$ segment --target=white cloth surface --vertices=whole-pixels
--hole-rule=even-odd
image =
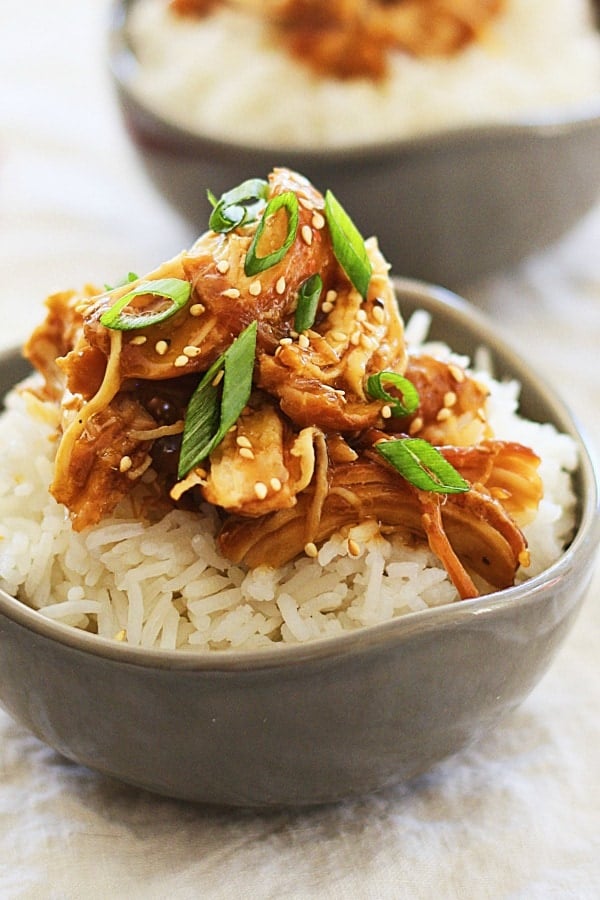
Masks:
[[[496,732],[410,785],[323,809],[267,813],[214,810],[156,797],[105,778],[61,758],[0,711],[0,898],[9,898],[295,898],[435,898],[535,900],[600,898],[600,684],[597,646],[600,638],[599,572],[577,622],[552,667],[527,700]],[[105,52],[106,0],[31,0],[27,3],[0,0],[0,349],[20,342],[41,317],[41,300],[53,290],[109,281],[131,270],[142,272],[188,244],[194,235],[148,184],[121,125],[108,75]],[[571,404],[586,425],[594,447],[600,446],[600,205],[560,243],[514,269],[465,288],[463,293],[496,319],[500,327]]]

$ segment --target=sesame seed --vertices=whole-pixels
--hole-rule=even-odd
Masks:
[[[276,492],[280,491],[282,487],[282,484],[279,478],[273,476],[270,480],[270,485],[273,491]]]
[[[336,301],[338,296],[337,291],[331,289],[327,291],[325,301],[333,304]]]
[[[254,492],[258,500],[262,500],[266,498],[268,491],[267,486],[263,482],[257,481],[254,486]]]
[[[250,285],[248,289],[250,294],[253,296],[257,296],[261,293],[262,285],[259,279],[255,279]]]
[[[124,455],[121,459],[119,465],[119,472],[124,473],[131,469],[133,464],[132,460],[130,456]]]
[[[333,305],[332,303],[328,301],[324,301],[322,305],[322,310],[325,314],[330,313],[333,309]]]
[[[195,303],[190,306],[189,311],[190,315],[194,317],[198,317],[202,315],[205,311],[205,307],[200,303]]]
[[[245,459],[251,460],[255,459],[254,452],[249,447],[241,446],[238,451],[240,456]],[[255,490],[256,492],[256,485]],[[261,499],[263,498],[258,498]]]
[[[251,442],[246,435],[239,435],[236,439],[236,444],[240,447],[251,448],[252,446]]]
[[[193,345],[188,345],[184,347],[183,352],[186,356],[190,358],[194,358],[198,356],[201,352],[200,348]]]
[[[385,314],[383,308],[379,306],[373,306],[371,313],[372,317],[377,324],[383,324],[385,320]]]
[[[280,339],[279,344],[282,346],[287,346],[292,344],[293,342],[291,337],[285,337]]]
[[[365,308],[361,308],[357,311],[356,316],[357,320],[362,322],[366,321],[367,317],[367,314]]]
[[[309,542],[305,545],[304,549],[305,555],[312,558],[316,558],[318,554],[318,550],[314,542]]]
[[[285,277],[281,276],[276,283],[275,289],[278,295],[282,295],[286,288],[286,282]]]
[[[156,353],[161,356],[165,355],[168,349],[168,343],[164,340],[160,340],[156,342],[154,349]]]
[[[360,546],[354,539],[348,539],[348,551],[350,555],[354,557],[358,557],[361,551]]]
[[[133,345],[139,346],[144,344],[147,340],[147,336],[143,335],[137,335],[131,339],[130,343]]]
[[[239,289],[235,288],[229,288],[223,291],[222,290],[222,295],[228,298],[232,299],[236,299],[240,297],[240,293]]]
[[[440,422],[447,420],[451,415],[451,410],[445,407],[439,410],[436,416],[436,420]]]
[[[381,410],[381,414],[384,419],[389,419],[392,415],[392,411],[390,406],[388,405],[384,405]]]
[[[307,335],[301,334],[298,339],[298,343],[301,348],[307,350],[310,346],[310,341]]]
[[[325,224],[325,219],[321,213],[315,211],[312,217],[312,225],[316,230],[320,230],[324,228]]]
[[[302,226],[301,233],[302,239],[309,247],[312,243],[313,236],[312,231],[309,225],[306,224]]]
[[[448,370],[456,382],[460,383],[464,382],[465,378],[464,371],[454,364],[450,364],[448,367]]]
[[[361,338],[361,332],[357,330],[350,336],[350,343],[354,346],[358,346],[360,342]]]
[[[216,267],[218,271],[222,274],[226,274],[230,268],[230,264],[228,260],[222,259],[217,263]]]
[[[342,331],[335,331],[331,333],[331,338],[336,341],[343,342],[347,341],[348,337],[346,333]]]
[[[214,387],[216,387],[224,377],[224,369],[220,369],[215,376],[210,384]],[[232,430],[234,430],[236,426],[232,426]]]
[[[518,560],[521,566],[526,567],[530,566],[530,554],[528,550],[522,550],[518,556]]]
[[[301,206],[308,211],[313,211],[314,207],[313,203],[305,197],[299,195],[298,199]]]
[[[443,401],[444,406],[449,408],[455,405],[457,401],[457,397],[456,393],[452,391],[448,391],[444,396]]]
[[[424,422],[422,417],[416,416],[412,421],[409,427],[409,434],[413,435],[422,429]]]
[[[184,354],[180,354],[182,355],[177,356],[173,364],[176,367],[182,367],[186,366],[189,361],[189,357]]]
[[[374,349],[374,344],[371,338],[366,334],[362,333],[360,336],[360,343],[364,350],[370,350]]]

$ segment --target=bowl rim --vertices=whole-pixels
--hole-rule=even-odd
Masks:
[[[108,66],[114,82],[138,119],[145,118],[145,134],[155,150],[172,150],[172,142],[176,142],[181,153],[193,155],[201,145],[207,155],[226,161],[239,161],[240,151],[263,168],[270,168],[274,154],[284,159],[289,166],[301,165],[312,159],[324,168],[342,164],[363,166],[367,163],[379,164],[402,153],[414,155],[438,152],[459,145],[496,142],[498,138],[509,139],[543,140],[565,136],[573,132],[598,127],[600,123],[600,92],[577,104],[535,112],[523,113],[506,120],[450,126],[416,135],[373,142],[357,142],[341,147],[303,147],[285,144],[270,146],[209,136],[167,119],[141,99],[130,87],[130,75],[136,64],[135,54],[129,42],[126,29],[128,10],[137,0],[113,0],[108,23]]]
[[[551,409],[553,422],[575,440],[579,457],[578,472],[582,490],[577,530],[569,546],[557,561],[541,573],[518,585],[475,598],[426,609],[338,635],[315,639],[302,644],[276,645],[255,650],[234,650],[218,651],[147,648],[125,644],[46,618],[38,611],[0,589],[0,615],[44,638],[105,659],[153,669],[226,672],[289,668],[306,661],[325,661],[344,655],[395,645],[416,635],[424,635],[439,628],[454,628],[484,616],[495,617],[510,607],[537,602],[551,586],[567,577],[578,564],[596,552],[600,539],[600,468],[584,428],[553,388],[511,348],[504,337],[500,326],[452,291],[414,279],[395,278],[394,282],[401,309],[403,293],[428,309],[433,319],[440,314],[450,319],[467,334],[476,333],[482,345],[497,349],[506,361],[512,378],[517,378],[519,370],[527,375],[527,389]],[[19,350],[4,351],[1,358],[17,359]]]

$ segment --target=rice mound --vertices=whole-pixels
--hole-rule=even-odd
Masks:
[[[145,647],[196,650],[254,649],[298,643],[351,631],[419,610],[454,602],[459,597],[444,568],[425,545],[406,545],[396,534],[382,534],[374,521],[363,522],[323,543],[315,559],[304,556],[278,570],[263,566],[250,571],[222,557],[214,540],[219,525],[215,509],[207,505],[196,512],[171,510],[157,522],[142,522],[136,512],[152,489],[151,473],[110,518],[80,534],[72,530],[67,510],[49,494],[56,445],[57,409],[16,388],[7,397],[0,435],[0,587],[52,619],[114,639]],[[517,582],[542,572],[559,557],[574,528],[576,500],[569,475],[578,464],[575,443],[551,425],[535,423],[518,416],[519,384],[498,381],[479,369],[473,374],[491,390],[486,409],[496,437],[530,445],[542,459],[539,470],[545,493],[534,521],[523,529],[529,544],[532,565],[517,574]],[[446,346],[428,343],[419,349],[464,365],[469,361],[453,355]],[[424,323],[416,314],[406,328],[407,339],[416,336]]]
[[[362,78],[345,81],[315,75],[267,39],[263,23],[237,9],[223,9],[206,19],[180,18],[171,12],[166,0],[140,0],[131,6],[127,31],[138,62],[132,72],[132,86],[139,99],[173,123],[201,134],[255,146],[340,147],[420,136],[443,129],[538,117],[565,109],[583,109],[596,102],[600,72],[600,36],[593,22],[592,2],[584,0],[507,0],[505,9],[481,39],[450,58],[417,58],[398,52],[392,55],[390,76],[381,85]],[[224,60],[244,60],[244,65],[224,65]]]

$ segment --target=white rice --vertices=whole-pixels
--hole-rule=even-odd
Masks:
[[[542,116],[568,108],[583,108],[600,100],[600,34],[593,24],[590,0],[507,0],[506,10],[480,41],[451,58],[416,59],[397,52],[393,55],[389,78],[379,86],[364,79],[344,82],[317,76],[267,40],[263,24],[229,8],[203,20],[177,17],[167,8],[167,0],[138,0],[131,11],[129,33],[139,64],[133,75],[133,88],[141,100],[173,122],[208,136],[256,145],[279,147],[340,147],[419,135],[451,127]]]
[[[130,503],[124,503],[113,517],[82,533],[73,532],[65,508],[55,502],[47,490],[53,475],[56,409],[14,390],[1,417],[0,448],[0,587],[55,620],[138,646],[203,650],[250,649],[297,643],[347,632],[409,613],[455,601],[458,595],[438,561],[425,547],[407,547],[396,537],[382,537],[372,521],[359,524],[344,535],[336,534],[320,548],[317,559],[302,557],[280,569],[261,567],[250,572],[222,557],[215,544],[216,512],[208,506],[197,513],[173,510],[157,523],[145,524],[134,517]],[[533,448],[542,458],[540,469],[545,491],[536,519],[524,529],[531,553],[531,567],[518,573],[518,581],[539,573],[559,557],[575,523],[575,499],[569,474],[578,464],[574,442],[548,424],[537,424],[517,416],[519,386],[514,382],[497,382],[483,371],[475,374],[489,386],[488,415],[497,438],[518,441]],[[416,314],[406,327],[407,341],[420,341],[428,317]],[[468,363],[441,345],[428,344],[421,348],[442,358]],[[362,548],[357,558],[349,553],[349,540]]]

